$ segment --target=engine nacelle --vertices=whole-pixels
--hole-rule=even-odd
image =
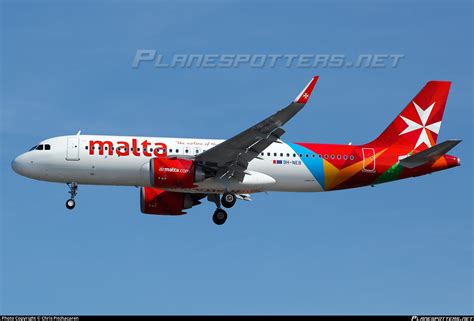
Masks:
[[[153,187],[172,188],[191,188],[197,186],[193,183],[204,181],[205,177],[205,173],[201,168],[195,165],[193,160],[185,159],[174,157],[158,157],[150,160],[150,167],[151,183]]]
[[[142,187],[140,191],[140,205],[142,213],[148,214],[167,215],[179,215],[186,214],[182,209],[188,209],[195,205],[200,204],[199,200],[196,200],[191,194],[167,191],[149,187]]]

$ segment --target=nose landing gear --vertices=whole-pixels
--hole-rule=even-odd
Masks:
[[[67,183],[67,184],[70,190],[69,192],[71,196],[71,198],[66,201],[66,207],[71,210],[75,207],[75,198],[77,194],[78,186],[79,185],[75,182]]]

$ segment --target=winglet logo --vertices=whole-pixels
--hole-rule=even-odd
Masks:
[[[438,135],[441,125],[441,121],[435,122],[428,125],[428,119],[429,119],[435,105],[434,101],[430,106],[423,110],[414,100],[413,104],[418,115],[420,122],[405,117],[400,115],[401,119],[405,122],[407,126],[399,135],[402,135],[416,130],[420,130],[420,133],[414,148],[415,149],[424,143],[427,147],[431,147],[435,142],[437,138],[432,135]]]
[[[314,76],[308,84],[302,91],[295,99],[294,102],[298,103],[303,104],[307,103],[312,92],[319,77],[318,76]]]

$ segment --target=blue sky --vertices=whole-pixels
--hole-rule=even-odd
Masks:
[[[248,1],[153,2],[111,1],[2,1],[1,6],[1,202],[0,312],[18,314],[326,314],[474,314],[473,295],[472,127],[473,123],[472,5],[470,1],[389,2],[311,1],[252,2]],[[335,143],[365,143],[380,133],[429,79],[453,81],[439,141],[456,137],[464,140],[452,153],[462,158],[462,167],[414,179],[367,188],[318,194],[274,193],[255,195],[251,203],[237,203],[225,225],[217,228],[211,221],[213,205],[207,202],[181,217],[161,217],[140,215],[138,189],[127,187],[80,186],[77,207],[72,213],[65,208],[67,186],[30,180],[15,174],[10,167],[11,159],[44,138],[75,133],[160,136],[228,138],[286,105],[315,73],[321,76],[309,105],[286,126],[284,140]],[[247,66],[226,69],[180,68],[156,69],[149,64],[133,70],[130,65],[137,49],[153,49],[165,55],[188,53],[213,54],[344,54],[353,58],[360,54],[405,54],[397,68],[251,68]]]

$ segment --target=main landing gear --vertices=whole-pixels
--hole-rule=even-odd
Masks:
[[[220,225],[224,224],[227,219],[227,212],[219,208],[215,210],[215,211],[212,218],[214,223],[218,225]]]
[[[223,206],[226,208],[230,208],[234,206],[236,202],[237,199],[235,194],[229,192],[225,192],[222,197],[221,202],[222,206]]]
[[[66,201],[66,207],[71,210],[75,207],[75,198],[77,194],[78,186],[79,185],[75,182],[67,183],[67,184],[70,190],[69,192],[71,196],[71,198]]]
[[[225,223],[227,219],[227,212],[221,208],[221,205],[226,208],[230,208],[234,206],[236,202],[237,198],[235,194],[229,192],[225,192],[221,199],[219,194],[211,194],[208,196],[208,200],[215,203],[217,207],[212,217],[213,221],[216,225],[221,225]]]

